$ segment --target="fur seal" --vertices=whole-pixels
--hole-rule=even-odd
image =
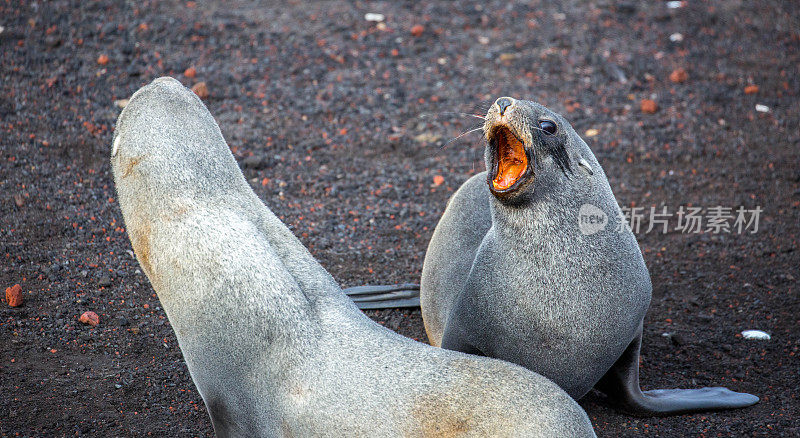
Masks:
[[[497,99],[486,114],[484,127],[486,172],[473,176],[452,196],[428,246],[421,277],[421,306],[425,326],[432,345],[502,359],[522,365],[555,381],[577,400],[594,387],[604,392],[619,409],[638,415],[666,415],[687,412],[745,407],[758,402],[757,396],[716,388],[640,391],[638,369],[643,319],[648,308],[652,290],[649,274],[633,232],[620,224],[621,212],[604,173],[594,154],[563,117],[537,103],[504,97]],[[580,232],[579,216],[582,206],[601,210],[609,217],[606,228]]]
[[[488,436],[595,436],[585,413],[564,391],[548,379],[508,362],[430,347],[394,333],[364,316],[289,230],[258,198],[244,179],[214,119],[196,95],[171,78],[160,78],[136,92],[119,117],[112,145],[111,162],[120,206],[135,255],[158,295],[175,333],[193,380],[206,405],[217,436],[367,436],[371,437]]]

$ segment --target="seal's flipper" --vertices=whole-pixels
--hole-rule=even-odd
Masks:
[[[417,284],[398,284],[400,285],[378,286],[361,286],[343,289],[343,292],[350,297],[359,309],[382,309],[389,308],[420,307],[420,301],[419,294],[420,286]]]
[[[758,402],[759,398],[753,395],[744,393],[738,393],[722,387],[713,387],[693,389],[668,389],[641,391],[639,384],[639,357],[642,333],[640,328],[639,333],[612,367],[594,387],[605,393],[617,409],[639,416],[662,416],[704,411],[740,408],[750,406]]]

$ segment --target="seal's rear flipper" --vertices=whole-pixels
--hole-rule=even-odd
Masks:
[[[641,328],[639,333],[612,367],[594,387],[606,394],[617,409],[638,416],[662,416],[704,411],[741,408],[753,405],[759,401],[758,397],[750,394],[734,392],[726,388],[718,387],[691,389],[669,389],[641,391],[639,384],[639,355],[641,343]]]
[[[377,309],[411,307],[420,307],[420,286],[417,284],[399,284],[401,285],[381,286],[360,286],[345,289],[342,291],[352,299],[359,309]]]

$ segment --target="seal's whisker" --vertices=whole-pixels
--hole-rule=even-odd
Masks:
[[[456,137],[450,140],[441,147],[440,150],[442,150],[446,148],[449,144],[470,133],[483,129],[483,126],[480,126],[475,128],[464,132]]]
[[[469,116],[477,118],[484,120],[486,119],[484,118],[486,117],[482,116],[476,114],[462,113],[461,114],[465,116]]]
[[[478,114],[469,113],[461,112],[440,112],[438,113],[422,113],[418,116],[421,118],[432,116],[456,115],[468,117],[473,117],[485,120],[485,117]]]

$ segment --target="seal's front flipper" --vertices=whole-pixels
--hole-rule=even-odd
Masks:
[[[639,333],[612,367],[594,387],[605,393],[616,408],[631,414],[641,416],[662,416],[703,411],[740,408],[752,405],[759,401],[758,397],[750,394],[734,392],[726,388],[718,387],[691,389],[669,389],[641,391],[639,384],[639,374],[638,369],[641,340],[641,328]]]
[[[361,286],[344,289],[343,292],[350,297],[359,309],[377,309],[411,307],[420,307],[420,286],[417,284],[399,284],[401,285],[381,286]]]

